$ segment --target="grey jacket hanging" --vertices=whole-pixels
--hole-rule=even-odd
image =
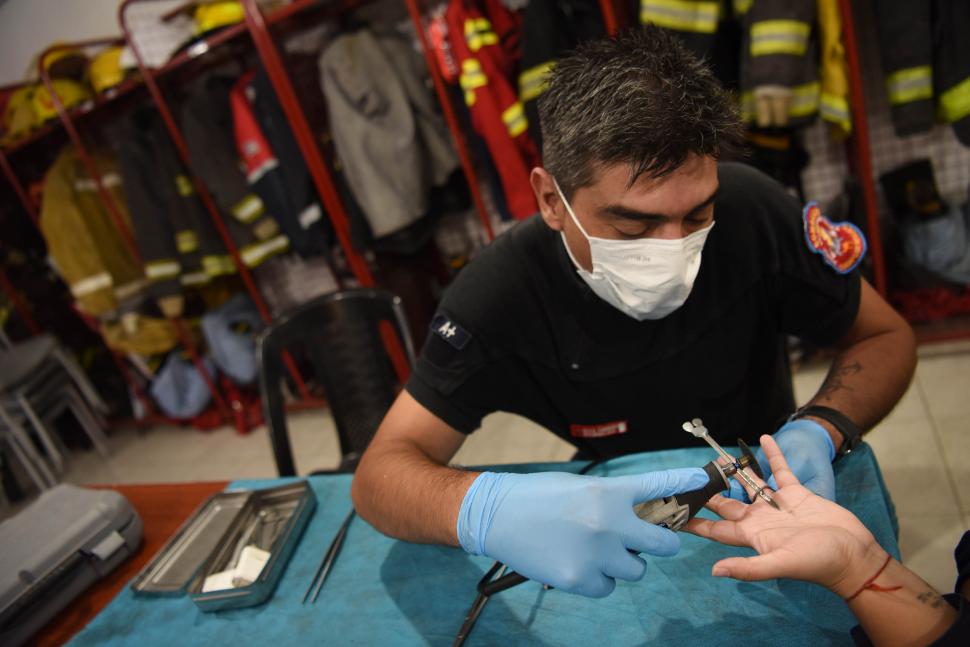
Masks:
[[[377,35],[364,29],[336,38],[320,57],[321,85],[328,104],[330,126],[338,155],[351,188],[364,213],[375,239],[393,233],[420,219],[427,209],[429,189],[444,182],[457,165],[457,158],[444,123],[438,115],[428,87],[423,62],[405,39],[391,35]]]

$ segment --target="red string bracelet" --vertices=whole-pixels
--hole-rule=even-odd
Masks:
[[[852,595],[846,598],[845,601],[848,602],[852,600],[865,590],[873,590],[879,592],[890,592],[900,590],[903,586],[885,587],[875,584],[874,582],[882,573],[888,565],[892,558],[891,555],[887,554],[886,560],[874,575],[863,584],[861,588]]]

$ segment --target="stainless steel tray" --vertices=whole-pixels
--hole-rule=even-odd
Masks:
[[[249,606],[261,603],[271,596],[291,555],[316,507],[316,499],[306,480],[261,490],[241,490],[218,493],[209,498],[178,530],[155,557],[147,564],[130,585],[137,593],[147,595],[189,595],[201,609],[208,611]],[[231,568],[244,545],[254,545],[271,553],[270,557],[255,581],[246,586],[207,592],[201,592],[207,576]]]

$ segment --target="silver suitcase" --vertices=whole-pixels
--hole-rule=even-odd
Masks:
[[[142,538],[142,521],[130,503],[119,493],[108,490],[91,490],[63,484],[45,492],[27,508],[0,524],[0,645],[13,647],[23,643],[93,583],[106,575],[137,550]]]

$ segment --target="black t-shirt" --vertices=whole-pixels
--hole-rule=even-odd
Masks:
[[[445,294],[414,372],[406,387],[416,400],[455,429],[468,433],[477,428],[485,415],[499,410],[523,415],[575,444],[584,456],[592,458],[693,445],[697,442],[680,428],[684,421],[700,416],[715,438],[732,443],[738,436],[750,442],[774,430],[779,419],[794,408],[784,343],[787,333],[824,346],[839,340],[856,320],[861,282],[857,273],[838,274],[808,248],[802,228],[801,207],[779,185],[756,170],[737,164],[719,164],[720,187],[714,210],[715,224],[706,242],[694,288],[683,306],[663,319],[636,321],[597,297],[578,276],[559,235],[535,215],[499,237],[458,276]]]

